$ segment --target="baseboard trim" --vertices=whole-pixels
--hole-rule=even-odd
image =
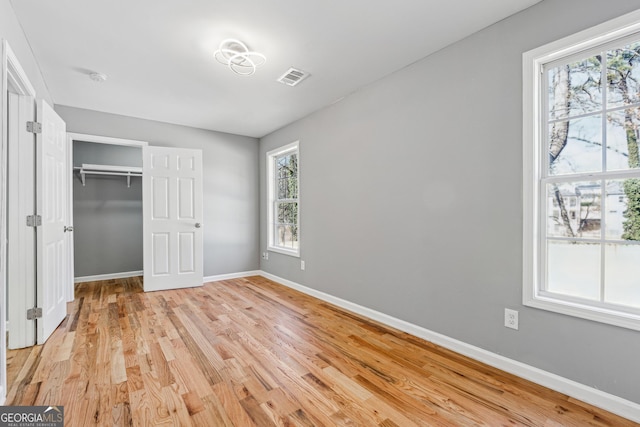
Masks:
[[[636,422],[640,422],[640,404],[622,398],[557,375],[514,360],[452,338],[377,311],[331,295],[299,284],[260,270],[257,274],[286,286],[376,321],[418,337],[486,364],[569,396]]]
[[[73,279],[75,283],[94,281],[107,280],[143,276],[143,270],[135,271],[98,275],[77,277]],[[253,271],[249,271],[217,275],[203,277],[203,283],[238,278],[253,276],[262,274],[261,270],[255,270]]]
[[[74,282],[77,283],[94,281],[98,281],[116,279],[126,278],[140,276],[144,275],[141,269],[140,271],[135,271],[115,273],[98,275],[77,277],[74,278]]]
[[[234,273],[225,274],[209,276],[204,277],[203,280],[204,283],[239,278],[253,276],[261,275],[264,273],[258,269],[253,271],[249,271]]]

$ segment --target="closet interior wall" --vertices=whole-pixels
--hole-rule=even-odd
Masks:
[[[128,186],[126,176],[86,175],[84,186],[76,169],[73,173],[73,203],[75,279],[106,275],[116,275],[143,271],[143,250],[142,183],[141,177],[132,177]],[[142,148],[78,141],[73,142],[73,165],[75,169],[85,164],[138,167],[142,166]]]

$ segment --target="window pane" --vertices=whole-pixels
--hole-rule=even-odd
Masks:
[[[284,248],[293,249],[298,249],[298,242],[297,227],[293,225],[278,225],[276,228],[276,234],[275,239],[276,245]]]
[[[277,181],[278,190],[278,194],[277,198],[280,199],[288,199],[289,197],[289,179],[287,178],[278,178]]]
[[[586,59],[566,65],[559,66],[549,70],[548,75],[549,110],[549,120],[557,119],[597,111],[602,108],[601,72],[601,57],[597,55]]]
[[[284,156],[276,158],[277,175],[275,175],[279,178],[286,178],[290,176],[291,176],[291,171],[289,163],[290,163],[290,156]]]
[[[607,96],[609,107],[623,106],[632,103],[640,102],[640,96],[639,92],[640,88],[640,60],[639,56],[640,48],[640,41],[618,49],[614,49],[607,52],[607,77],[608,91]]]
[[[292,176],[285,179],[279,179],[279,198],[284,199],[294,199],[298,197],[298,193],[297,176]]]
[[[605,231],[607,239],[631,240],[640,241],[640,179],[636,178],[622,180],[610,180],[606,182],[606,193],[605,207],[606,211],[605,222]]]
[[[638,157],[638,124],[640,121],[640,110],[637,108],[614,112],[607,115],[607,170],[622,170],[635,169],[640,167],[640,161]]]
[[[605,294],[604,298],[605,302],[613,303],[633,307],[640,308],[640,245],[608,244],[605,248]]]
[[[600,239],[601,235],[601,187],[599,181],[581,182],[547,184],[547,235],[551,237],[588,238]]]
[[[276,169],[277,191],[279,199],[293,199],[297,198],[298,190],[298,179],[297,154],[290,154],[276,158]]]
[[[602,170],[602,116],[596,115],[573,120],[550,123],[548,128],[549,146],[549,175],[557,175],[590,172],[597,172]]]
[[[277,205],[277,222],[284,224],[297,224],[298,207],[297,202],[278,202]]]
[[[276,158],[276,165],[279,177],[286,177],[297,174],[297,154],[288,154],[283,156]]]
[[[284,156],[283,157],[279,157],[275,159],[276,167],[276,177],[279,178],[286,178],[288,175],[289,169],[288,171],[287,164],[287,158],[288,157]]]
[[[594,300],[600,300],[600,259],[601,253],[599,244],[593,244],[559,241],[549,241],[547,247],[547,290],[559,294]]]
[[[285,198],[286,192],[286,180],[278,177],[277,176],[275,181],[276,185],[277,193],[276,199],[281,199]]]

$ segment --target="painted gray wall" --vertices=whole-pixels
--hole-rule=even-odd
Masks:
[[[147,141],[150,145],[172,147],[202,149],[204,174],[204,275],[208,276],[254,270],[258,268],[259,247],[258,198],[258,141],[252,138],[111,114],[57,105],[55,109],[66,122],[68,131],[79,133]]]
[[[142,186],[141,178],[131,178],[131,187],[127,186],[126,177],[118,176],[86,175],[84,187],[78,175],[74,174],[73,182],[74,266],[74,277],[79,277],[137,271],[143,270],[142,199]],[[101,164],[123,166],[142,166],[142,153],[140,148],[76,141],[73,147],[73,163],[75,167],[84,164]]]
[[[306,261],[306,270],[301,272],[299,259],[274,253],[261,263],[262,270],[367,307],[618,396],[640,404],[640,332],[525,307],[522,302],[522,53],[640,7],[640,2],[624,0],[564,0],[547,0],[442,50],[351,95],[340,102],[260,139],[261,189],[261,249],[266,250],[266,203],[265,152],[300,139],[301,258]],[[520,331],[503,327],[504,307],[520,311]]]
[[[9,0],[0,0],[0,39],[6,39],[28,77],[35,90],[38,97],[45,100],[49,105],[53,106],[52,99],[40,71],[39,66],[33,54],[19,22],[14,12]]]

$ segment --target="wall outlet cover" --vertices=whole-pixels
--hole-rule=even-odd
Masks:
[[[505,327],[513,329],[518,330],[519,325],[518,316],[518,311],[510,309],[505,308],[504,319],[504,325]]]

